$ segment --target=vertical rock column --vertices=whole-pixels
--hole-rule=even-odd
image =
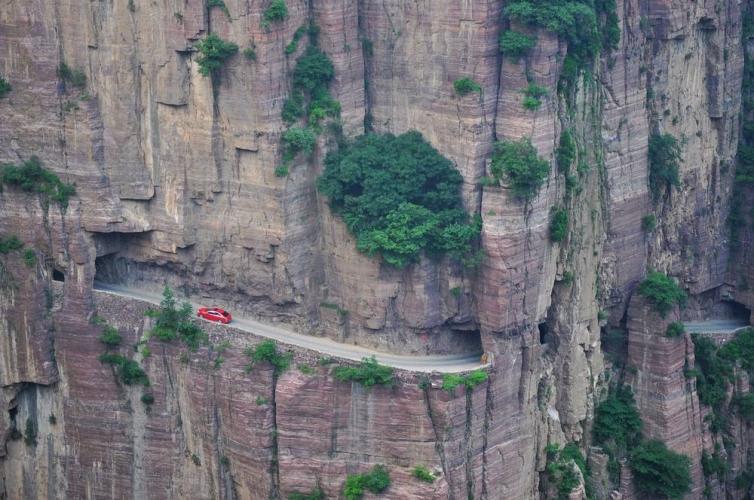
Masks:
[[[663,319],[644,298],[635,294],[631,299],[628,314],[629,319],[628,326],[629,333],[628,346],[627,381],[632,388],[643,421],[645,438],[662,440],[671,450],[687,455],[691,460],[692,494],[701,495],[704,483],[700,462],[703,449],[703,421],[694,381],[684,377],[684,366],[694,366],[694,346],[689,334],[674,338],[666,337],[665,332],[669,323],[679,317],[677,309]]]

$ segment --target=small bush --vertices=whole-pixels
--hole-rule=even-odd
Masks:
[[[435,481],[435,477],[430,470],[426,467],[421,465],[416,465],[412,471],[412,475],[416,478],[424,482],[428,483],[432,483]]]
[[[550,221],[549,232],[551,241],[556,242],[564,241],[568,233],[568,224],[569,218],[567,209],[557,209],[553,207],[550,214]]]
[[[671,187],[677,187],[680,185],[679,174],[679,166],[681,159],[681,151],[680,146],[676,138],[670,134],[662,134],[654,133],[649,140],[649,181],[650,189],[655,199],[659,198],[664,190]]]
[[[10,84],[4,77],[0,76],[0,98],[4,98],[12,89],[11,85]]]
[[[334,77],[334,67],[331,61],[327,55],[315,46],[309,45],[303,55],[299,57],[293,72],[293,85],[294,89],[306,90],[310,92],[314,91],[328,84]]]
[[[76,88],[83,89],[86,85],[87,76],[82,70],[76,69],[71,69],[65,62],[61,62],[58,68],[58,77],[66,83],[69,83]]]
[[[486,371],[480,369],[465,375],[461,375],[449,373],[443,374],[443,379],[442,388],[447,391],[452,391],[460,385],[466,385],[467,390],[471,390],[478,385],[486,381],[488,378]]]
[[[276,343],[272,340],[265,340],[253,347],[250,347],[245,350],[245,353],[252,363],[267,362],[273,367],[274,374],[278,376],[284,372],[289,368],[293,353],[289,352],[285,353],[278,352]]]
[[[556,486],[559,500],[567,500],[570,494],[579,484],[579,479],[572,464],[575,463],[580,470],[584,479],[588,478],[589,472],[583,455],[575,443],[568,443],[562,450],[558,451],[558,445],[550,443],[546,448],[548,461],[546,468],[549,481]]]
[[[536,150],[527,137],[516,141],[503,141],[496,144],[491,163],[491,172],[496,180],[505,178],[515,196],[527,200],[535,197],[540,188],[549,175],[550,166],[547,161],[539,157]]]
[[[276,167],[274,171],[275,176],[280,178],[287,177],[289,174],[289,167],[286,165],[279,165],[281,166]]]
[[[261,396],[257,396],[255,400],[255,402],[258,406],[262,406],[267,404],[268,400],[265,398]]]
[[[388,488],[390,484],[390,477],[388,471],[381,465],[375,465],[370,472],[359,474],[348,475],[344,485],[343,494],[347,500],[358,500],[362,498],[365,490],[377,494],[382,492]]]
[[[690,490],[691,485],[690,466],[690,460],[687,456],[676,453],[668,449],[662,441],[650,440],[639,445],[631,452],[629,462],[634,478],[634,485],[640,492],[655,498],[662,496],[674,499],[679,499]]]
[[[153,404],[154,402],[154,396],[150,393],[143,393],[141,397],[141,402],[146,405],[148,406]]]
[[[39,193],[45,197],[45,201],[50,200],[58,203],[63,208],[67,208],[69,199],[76,193],[73,185],[62,182],[57,175],[43,168],[37,156],[32,156],[20,166],[10,164],[0,165],[0,182],[5,185],[19,187],[22,191]]]
[[[210,33],[207,37],[199,41],[196,46],[200,53],[197,62],[199,66],[199,73],[204,76],[216,76],[226,60],[238,52],[239,48],[237,44],[222,40],[216,33]]]
[[[6,237],[0,237],[0,254],[6,254],[12,251],[18,250],[23,248],[23,244],[16,235],[11,235]]]
[[[22,257],[23,261],[27,268],[34,268],[37,262],[37,258],[35,252],[31,249],[27,249],[23,251]]]
[[[716,475],[722,480],[724,480],[729,468],[725,458],[717,451],[711,454],[704,450],[701,460],[702,469],[705,477],[709,477]]]
[[[633,394],[628,386],[620,386],[610,391],[606,400],[599,404],[595,411],[594,423],[592,432],[596,444],[602,445],[607,444],[612,444],[619,450],[624,451],[637,442],[641,435],[642,422],[634,401]]]
[[[48,418],[48,421],[50,425],[56,425],[57,423],[57,419],[55,415],[54,414],[50,414]]]
[[[576,156],[576,143],[570,129],[564,129],[561,134],[559,142],[559,146],[556,151],[556,157],[558,166],[561,172],[566,173],[570,170],[570,167]]]
[[[102,333],[100,337],[100,341],[108,346],[116,346],[121,344],[122,338],[117,329],[108,325],[104,327],[104,328]]]
[[[641,222],[642,228],[645,232],[650,233],[655,230],[656,226],[656,216],[653,214],[650,214],[643,216]]]
[[[251,61],[256,61],[257,57],[255,49],[250,47],[246,47],[242,52],[245,58]]]
[[[150,385],[149,380],[147,375],[138,363],[123,356],[118,354],[108,353],[103,353],[99,358],[102,363],[110,364],[115,367],[117,375],[123,384],[130,385],[140,384],[146,386]]]
[[[681,336],[685,333],[685,329],[683,323],[676,321],[669,324],[667,328],[665,333],[666,337],[677,337]]]
[[[714,409],[719,409],[725,400],[729,383],[733,377],[733,367],[731,361],[720,356],[717,345],[709,338],[697,335],[693,335],[696,375],[698,396],[701,403],[710,406]]]
[[[736,409],[737,414],[745,421],[749,423],[754,423],[754,394],[748,393],[742,395],[738,395],[734,397],[732,402]]]
[[[191,459],[194,464],[194,465],[199,466],[201,465],[201,461],[199,456],[195,453],[194,452],[191,456]]]
[[[531,83],[525,88],[521,90],[525,97],[522,102],[522,106],[526,109],[532,111],[538,109],[541,105],[541,98],[547,95],[547,88]]]
[[[31,418],[27,418],[25,424],[24,441],[26,445],[31,446],[36,446],[37,442],[37,427],[36,423]]]
[[[272,0],[269,5],[265,10],[263,14],[263,20],[269,22],[281,22],[285,20],[288,16],[288,10],[286,4],[284,0]]]
[[[297,368],[302,374],[307,375],[312,375],[316,372],[312,366],[305,364],[300,364],[296,366],[298,367]]]
[[[510,30],[506,30],[501,33],[499,41],[499,47],[501,52],[507,57],[516,62],[522,57],[526,56],[531,49],[536,45],[536,37]]]
[[[481,86],[471,78],[466,77],[458,79],[453,82],[453,86],[456,93],[461,96],[465,96],[473,92],[481,92],[482,90]]]
[[[648,274],[646,279],[642,281],[638,288],[638,293],[648,299],[653,305],[656,311],[664,318],[675,304],[684,305],[686,298],[686,294],[673,279],[660,272],[653,271]]]
[[[307,26],[304,25],[299,27],[294,34],[292,39],[290,43],[286,46],[284,51],[286,55],[290,55],[296,51],[298,46],[298,43],[307,30]]]
[[[312,153],[316,144],[316,135],[308,128],[292,127],[284,132],[282,135],[282,141],[287,155],[292,157],[301,152],[302,152],[308,155]]]
[[[336,367],[333,374],[336,380],[357,382],[367,388],[377,385],[392,386],[394,382],[393,379],[393,368],[379,364],[374,356],[367,358],[363,358],[360,364],[356,367],[342,366]]]

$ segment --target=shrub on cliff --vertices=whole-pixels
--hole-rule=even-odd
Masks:
[[[526,56],[531,49],[536,45],[536,37],[511,30],[506,30],[501,33],[499,41],[499,47],[501,52],[507,57],[516,62],[522,57]]]
[[[596,444],[608,445],[617,452],[625,451],[640,438],[642,423],[630,388],[626,386],[619,386],[609,392],[607,398],[596,407],[593,428],[593,435]]]
[[[657,312],[664,318],[674,305],[683,305],[687,297],[686,293],[680,288],[675,280],[660,272],[651,271],[638,287],[638,293],[648,299],[652,304]]]
[[[337,380],[357,382],[367,388],[377,385],[393,386],[393,368],[379,364],[374,356],[367,358],[363,358],[359,365],[355,367],[347,366],[340,366],[335,368],[333,375]]]
[[[267,362],[273,367],[274,374],[278,376],[284,372],[289,368],[293,354],[290,352],[282,353],[278,351],[276,343],[272,340],[265,340],[253,347],[249,347],[244,352],[251,362],[246,371],[250,370],[254,363]]]
[[[286,4],[284,0],[272,0],[269,5],[265,10],[263,14],[263,21],[268,23],[273,22],[281,22],[285,20],[288,16],[288,10]]]
[[[729,383],[733,378],[733,366],[730,361],[719,355],[718,347],[711,339],[698,335],[692,335],[694,346],[696,375],[698,396],[701,403],[710,406],[714,409],[719,408],[725,400]]]
[[[226,60],[238,52],[239,48],[237,44],[222,40],[216,33],[210,33],[207,37],[199,41],[196,46],[200,53],[197,62],[199,66],[199,73],[204,76],[216,75]]]
[[[386,490],[390,485],[391,480],[388,472],[383,465],[375,465],[370,472],[359,474],[348,475],[344,485],[343,494],[347,500],[358,500],[362,498],[365,490],[378,494]]]
[[[571,130],[566,128],[561,133],[559,141],[559,145],[556,151],[556,158],[558,166],[561,172],[566,173],[570,170],[570,167],[576,156],[576,143],[573,137]]]
[[[527,87],[524,88],[520,91],[525,95],[521,105],[526,109],[532,111],[538,109],[541,105],[541,98],[548,94],[547,88],[530,82]]]
[[[436,479],[433,473],[426,467],[422,465],[416,465],[412,470],[412,476],[424,482],[429,483],[433,483]]]
[[[6,254],[12,251],[18,250],[23,248],[23,243],[14,234],[9,236],[3,237],[0,236],[0,254]]]
[[[685,329],[683,323],[677,321],[670,323],[667,327],[665,335],[668,337],[677,337],[681,336],[685,333]]]
[[[494,152],[492,157],[490,170],[496,181],[505,180],[513,192],[515,196],[526,200],[534,198],[549,174],[550,167],[549,162],[539,157],[536,150],[527,137],[516,141],[503,141],[496,143]]]
[[[648,147],[649,165],[649,183],[650,189],[655,199],[659,198],[663,191],[671,187],[677,187],[680,185],[679,174],[679,166],[681,159],[681,153],[680,146],[676,138],[668,133],[663,134],[653,133],[650,138]]]
[[[629,462],[634,478],[634,484],[639,491],[652,498],[665,497],[672,499],[680,499],[691,489],[690,460],[687,456],[673,452],[666,447],[664,443],[656,440],[650,440],[642,443],[631,452]]]
[[[6,96],[12,89],[11,85],[10,84],[4,77],[0,76],[0,98],[2,98]]]
[[[450,162],[425,141],[419,132],[411,131],[398,136],[370,134],[364,135],[328,154],[325,160],[325,171],[318,183],[319,190],[327,196],[332,210],[340,214],[349,230],[356,236],[358,249],[369,255],[380,254],[387,263],[397,267],[404,267],[418,260],[423,251],[433,255],[448,253],[454,258],[460,259],[471,251],[471,244],[481,231],[481,222],[477,220],[471,223],[461,206],[460,189],[462,177]]]
[[[37,156],[31,156],[30,159],[17,166],[10,164],[0,165],[0,183],[9,186],[13,186],[27,192],[39,193],[43,198],[43,204],[53,201],[59,204],[62,208],[67,208],[69,199],[76,193],[73,185],[62,182],[57,175],[43,168]]]
[[[122,383],[128,385],[141,384],[145,386],[150,386],[149,380],[147,375],[138,363],[119,354],[111,353],[103,353],[98,359],[103,363],[112,365],[116,369],[116,373]]]
[[[85,73],[82,70],[70,68],[65,62],[61,62],[57,70],[58,76],[63,82],[68,83],[77,88],[82,89],[85,87],[87,78]]]
[[[107,346],[117,346],[122,342],[122,338],[117,329],[109,325],[106,325],[103,330],[99,340]]]
[[[449,373],[444,374],[443,377],[442,388],[447,391],[452,391],[460,385],[466,386],[467,390],[471,390],[478,385],[488,380],[488,375],[486,371],[479,369],[465,375],[461,375]]]
[[[553,207],[550,214],[550,224],[549,228],[550,238],[551,242],[559,242],[565,239],[568,233],[568,223],[569,219],[567,210],[562,208],[560,210]]]
[[[287,496],[288,500],[326,500],[326,496],[323,490],[319,486],[307,493],[297,492],[292,493]]]
[[[471,78],[465,77],[464,78],[458,79],[453,82],[454,91],[460,96],[464,96],[473,92],[481,92],[482,90],[481,86]]]

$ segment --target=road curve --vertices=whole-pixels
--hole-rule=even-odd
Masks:
[[[261,323],[252,319],[239,317],[234,314],[233,322],[229,326],[263,337],[319,352],[325,355],[358,361],[365,357],[375,356],[379,363],[396,368],[421,372],[461,372],[486,367],[480,362],[481,353],[466,355],[405,356],[385,353],[358,346],[336,342],[331,339],[300,334],[284,328]],[[159,294],[145,290],[117,285],[95,282],[94,290],[159,305],[162,298]],[[192,306],[195,310],[200,306],[192,301]]]

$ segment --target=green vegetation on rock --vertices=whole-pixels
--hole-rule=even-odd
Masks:
[[[116,370],[117,375],[123,384],[130,385],[140,384],[146,386],[150,385],[147,375],[137,362],[127,358],[119,354],[111,353],[104,353],[100,355],[99,360],[103,363],[112,365]]]
[[[675,280],[660,272],[655,271],[651,271],[638,287],[638,293],[648,299],[653,305],[656,311],[664,318],[675,304],[682,305],[686,302],[687,294],[680,288]]]
[[[277,349],[277,344],[272,340],[265,340],[253,347],[247,348],[244,352],[251,362],[250,367],[257,363],[266,362],[272,366],[275,375],[279,376],[289,368],[293,356],[292,352],[281,353]]]
[[[527,55],[530,50],[536,45],[537,37],[511,30],[505,30],[500,34],[499,44],[500,50],[503,54],[514,62]]]
[[[378,494],[383,492],[389,487],[391,482],[389,474],[383,465],[376,465],[369,472],[360,474],[352,474],[348,475],[344,485],[343,494],[346,500],[357,500],[361,499],[366,491]]]
[[[418,260],[423,251],[431,255],[447,254],[459,260],[471,252],[471,246],[481,230],[480,220],[470,221],[461,204],[460,189],[462,178],[451,162],[442,156],[414,130],[399,136],[368,134],[342,145],[338,151],[329,153],[325,160],[325,171],[318,183],[318,189],[328,197],[331,209],[342,216],[347,227],[356,236],[358,249],[369,255],[380,254],[386,263],[399,267],[404,267]]]
[[[121,344],[122,338],[117,329],[107,324],[104,328],[100,337],[100,341],[106,345],[110,347],[116,346]]]
[[[216,76],[226,60],[238,52],[239,48],[237,44],[223,40],[216,33],[210,33],[207,37],[197,42],[196,47],[200,53],[197,62],[199,66],[199,73],[204,76]]]
[[[553,207],[550,214],[550,224],[549,228],[550,238],[551,242],[559,242],[564,240],[568,233],[568,223],[569,219],[567,210],[563,208],[558,209]]]
[[[490,169],[494,179],[498,182],[504,179],[516,197],[527,200],[534,198],[549,175],[550,167],[549,162],[539,157],[536,150],[528,138],[523,138],[517,141],[503,141],[496,143]]]
[[[464,385],[469,390],[471,390],[478,385],[488,380],[488,375],[486,371],[479,369],[464,375],[449,373],[444,374],[443,377],[442,388],[447,391],[453,391],[457,386]]]
[[[87,76],[82,70],[70,68],[65,62],[61,62],[58,68],[58,77],[65,83],[67,83],[79,89],[83,89],[86,85]]]
[[[481,86],[471,78],[466,77],[459,79],[454,81],[453,86],[456,93],[461,96],[464,96],[473,92],[481,92],[482,90]]]
[[[23,248],[23,243],[14,235],[4,237],[0,236],[0,254],[6,254],[12,251],[18,250]]]
[[[525,95],[521,105],[526,109],[532,111],[538,109],[541,105],[541,98],[548,94],[547,88],[538,85],[534,83],[529,83],[527,87],[520,91]]]
[[[691,489],[690,460],[687,456],[673,452],[666,447],[664,443],[656,440],[650,440],[642,443],[632,450],[630,454],[629,462],[634,478],[634,484],[640,492],[652,498],[664,497],[672,499],[680,499]]]
[[[580,484],[578,476],[573,466],[577,466],[585,480],[589,477],[590,473],[585,459],[578,446],[574,443],[567,443],[561,451],[557,444],[549,444],[546,449],[547,453],[548,463],[546,467],[546,471],[550,482],[555,485],[558,496],[558,500],[568,500],[570,493]]]
[[[374,356],[363,358],[361,362],[356,367],[348,366],[339,366],[334,369],[333,375],[338,380],[356,382],[367,388],[377,385],[382,385],[390,387],[394,384],[393,375],[393,368],[379,364]]]
[[[685,329],[683,323],[676,321],[669,324],[666,330],[666,337],[680,337],[685,333]]]
[[[70,197],[76,193],[73,185],[62,182],[57,175],[43,168],[39,160],[35,155],[18,166],[11,164],[0,164],[0,184],[16,187],[26,192],[32,192],[41,194],[45,204],[51,201],[58,203],[63,210],[67,207]]]
[[[556,158],[559,169],[562,173],[567,173],[570,171],[570,167],[576,156],[577,147],[571,130],[567,128],[562,131],[560,136],[559,145],[556,151]]]
[[[429,483],[433,483],[436,478],[428,468],[422,465],[416,465],[412,470],[412,476],[424,482]]]
[[[288,16],[288,10],[286,4],[284,0],[271,0],[269,6],[264,10],[263,15],[263,21],[268,23],[275,22],[281,22],[285,20]]]
[[[12,87],[10,84],[4,77],[0,76],[0,98],[4,98],[12,89]]]
[[[680,145],[675,137],[670,134],[661,134],[655,133],[650,136],[648,149],[649,161],[649,182],[650,190],[656,200],[659,198],[665,190],[671,187],[677,187],[680,185],[679,174],[679,166],[681,158],[681,152]]]

